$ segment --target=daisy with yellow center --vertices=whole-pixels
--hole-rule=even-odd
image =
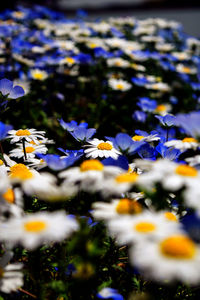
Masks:
[[[21,11],[13,11],[11,15],[12,15],[13,18],[17,19],[21,20],[19,19],[24,19],[25,15],[25,13]]]
[[[94,202],[92,208],[93,208],[92,213],[95,219],[102,220],[109,220],[117,218],[120,216],[131,215],[136,215],[141,213],[142,211],[142,206],[138,201],[134,199],[122,198],[123,199],[118,199],[112,200],[112,202],[111,203],[101,202]]]
[[[76,64],[76,60],[72,57],[68,56],[64,58],[59,62],[61,66],[62,65],[66,65],[70,67],[75,65]]]
[[[84,151],[87,158],[88,157],[95,158],[99,157],[101,158],[106,157],[104,158],[111,157],[117,160],[117,158],[120,153],[117,149],[114,148],[112,143],[113,142],[100,140],[95,138],[95,139],[88,141],[89,144],[84,147],[88,148]]]
[[[38,131],[35,129],[20,129],[18,130],[10,130],[8,133],[8,138],[11,138],[10,143],[16,143],[20,141],[24,140],[28,142],[34,141],[36,144],[40,144],[39,143],[38,139],[43,140],[45,139],[43,135],[46,133],[43,131]]]
[[[32,141],[29,143],[25,143],[26,158],[29,160],[30,159],[35,158],[35,154],[38,153],[47,154],[45,153],[49,150],[48,149],[45,145],[39,144],[41,145],[34,144],[36,143]],[[18,145],[17,143],[18,147],[10,151],[9,156],[11,157],[15,157],[20,158],[24,157],[24,150],[22,144],[21,144]]]
[[[105,182],[102,182],[101,192],[104,197],[114,196],[118,196],[122,194],[123,193],[128,192],[138,181],[139,176],[137,173],[133,172],[130,173],[129,171],[124,173],[124,170],[120,170],[122,171],[115,176],[111,176],[103,181]]]
[[[102,189],[102,186],[105,179],[111,177],[113,178],[116,174],[118,174],[123,171],[119,167],[111,166],[104,166],[99,160],[95,159],[90,159],[82,162],[79,167],[74,167],[70,168],[67,170],[60,173],[59,177],[66,179],[64,181],[66,185],[78,185],[81,190],[84,190],[89,192],[93,192]]]
[[[13,244],[17,244],[19,243],[26,248],[32,250],[43,244],[61,241],[69,236],[78,229],[78,225],[75,219],[71,218],[66,215],[64,211],[58,211],[53,213],[45,212],[40,212],[36,213],[28,214],[20,218],[13,218],[4,224],[2,223],[0,227],[4,228],[4,233],[1,229],[0,238],[1,240],[9,242]]]
[[[9,177],[12,179],[10,180],[17,181],[22,181],[30,179],[34,177],[33,173],[23,164],[16,164],[10,167]]]
[[[47,79],[48,75],[49,74],[45,71],[38,69],[34,69],[30,71],[30,72],[32,79],[40,81],[42,81],[46,79]]]
[[[119,244],[126,244],[139,242],[148,239],[158,239],[169,234],[180,229],[180,225],[176,222],[169,222],[164,219],[162,215],[155,212],[151,212],[146,210],[138,214],[135,214],[131,216],[125,215],[121,215],[121,217],[108,221],[108,226],[110,233],[116,237]]]
[[[152,279],[163,282],[171,282],[175,280],[181,281],[188,284],[195,284],[199,282],[200,278],[200,249],[198,245],[186,235],[180,231],[176,231],[174,234],[173,230],[171,233],[164,237],[158,240],[150,241],[144,241],[137,244],[134,248],[130,249],[130,254],[132,263],[138,267],[144,277]]]
[[[148,89],[150,89],[162,92],[170,92],[171,90],[170,86],[166,83],[161,82],[157,82],[159,83],[147,84],[144,86]]]
[[[188,187],[195,184],[198,184],[200,177],[198,170],[188,165],[182,164],[176,164],[171,174],[168,174],[163,182],[163,186],[167,189],[173,191],[177,190],[184,186]]]
[[[156,135],[158,134],[151,134],[149,135],[144,136],[142,135],[135,135],[132,137],[133,141],[139,142],[140,141],[150,142],[157,141],[161,138]]]
[[[165,143],[165,146],[170,147],[172,147],[178,149],[182,151],[184,151],[188,149],[192,149],[196,150],[199,146],[199,144],[197,140],[195,138],[191,137],[185,137],[184,139],[180,140],[171,140]]]
[[[116,79],[112,78],[108,80],[108,84],[110,88],[111,87],[113,90],[124,91],[129,91],[127,90],[131,89],[132,85],[126,81],[121,79]]]
[[[197,71],[196,67],[191,66],[191,67],[181,64],[178,64],[176,67],[176,71],[180,73],[187,74],[196,74],[197,72]]]
[[[118,67],[125,68],[129,67],[130,63],[127,61],[119,57],[120,58],[113,58],[107,59],[107,62],[108,66],[113,67]]]
[[[142,186],[146,189],[152,189],[157,182],[161,183],[163,187],[169,191],[174,191],[178,190],[183,187],[188,187],[192,185],[197,184],[200,178],[200,175],[197,169],[188,165],[184,164],[178,164],[166,159],[159,159],[156,161],[148,162],[149,166],[149,171],[145,172],[146,173],[141,174],[138,180],[138,184]],[[141,165],[143,164],[141,161]],[[145,166],[145,161],[144,164]]]
[[[172,107],[171,106],[170,104],[161,104],[157,105],[157,106],[154,111],[154,113],[158,114],[163,116],[170,112]]]

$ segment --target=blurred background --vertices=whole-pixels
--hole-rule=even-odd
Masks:
[[[77,10],[82,9],[87,11],[91,19],[100,18],[105,18],[111,16],[134,16],[140,19],[151,17],[158,17],[170,19],[178,21],[182,23],[186,32],[197,37],[200,37],[200,0],[130,0],[10,0],[6,1],[0,0],[0,9],[13,8],[18,4],[22,4],[29,7],[34,4],[44,5],[56,10],[63,11],[67,16],[71,17],[75,16]]]

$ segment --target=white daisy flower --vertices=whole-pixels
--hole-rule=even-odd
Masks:
[[[172,191],[175,191],[179,189],[184,186],[189,186],[196,183],[197,185],[200,178],[200,175],[197,169],[188,165],[175,163],[166,159],[159,159],[154,162],[146,162],[150,167],[150,171],[141,174],[138,180],[138,184],[148,189],[153,187],[156,182],[160,182],[163,186],[165,188]],[[137,161],[141,169],[142,167],[142,162]],[[144,164],[145,167],[145,161]]]
[[[194,166],[199,167],[200,163],[200,155],[194,155],[196,156],[186,158],[185,161],[189,163],[189,165]]]
[[[87,149],[83,151],[85,152],[86,157],[90,157],[94,158],[94,159],[98,157],[103,158],[103,157],[107,158],[110,157],[116,159],[117,159],[120,154],[120,152],[116,149],[113,146],[112,142],[108,141],[100,140],[96,138],[95,138],[92,140],[88,141],[89,145],[86,145]]]
[[[174,49],[175,48],[173,44],[167,43],[157,43],[155,46],[156,50],[163,52],[168,52]]]
[[[132,87],[132,85],[126,81],[121,79],[114,79],[112,78],[108,80],[108,84],[113,90],[126,91],[131,89]]]
[[[130,66],[130,63],[126,60],[123,59],[119,57],[117,58],[113,58],[107,59],[107,62],[108,66],[113,67],[117,67],[126,68]]]
[[[113,195],[122,195],[120,194],[125,193],[128,191],[137,183],[139,176],[137,173],[133,172],[132,173],[128,172],[122,172],[118,174],[117,175],[107,179],[103,180],[101,184],[100,191],[102,195],[102,196],[107,197]]]
[[[182,64],[178,64],[176,67],[176,71],[179,73],[187,74],[191,75],[190,74],[192,75],[197,73],[197,69],[196,67],[192,67],[186,66]]]
[[[171,90],[170,86],[166,83],[161,82],[157,82],[159,83],[145,84],[145,87],[148,89],[164,92],[170,92]]]
[[[64,211],[57,211],[52,213],[46,212],[41,212],[28,214],[20,218],[12,218],[7,222],[1,223],[0,226],[1,230],[0,235],[0,240],[7,242],[14,245],[16,244],[20,244],[26,248],[32,250],[44,244],[48,244],[52,242],[58,242],[63,240],[71,235],[74,231],[78,230],[78,225],[75,219],[71,217],[66,215]]]
[[[14,162],[10,160],[10,165],[8,177],[11,183],[17,183],[21,184],[21,186],[24,192],[29,195],[33,194],[38,191],[49,189],[51,185],[55,183],[56,179],[52,174],[48,173],[40,173],[33,169],[28,168],[26,165],[19,163],[19,164]]]
[[[78,185],[79,183],[80,188],[86,191],[90,191],[92,192],[101,189],[103,179],[112,176],[112,177],[117,174],[122,173],[122,169],[118,167],[112,166],[104,166],[100,161],[95,159],[90,159],[92,160],[87,160],[83,161],[79,167],[74,167],[70,168],[67,170],[60,173],[59,176],[61,178],[65,178],[64,184],[66,183],[67,185],[71,184],[73,185],[77,183]]]
[[[154,111],[154,113],[158,114],[162,116],[164,116],[170,112],[172,108],[173,107],[169,104],[164,103],[162,104],[157,105],[157,106]]]
[[[78,188],[75,184],[69,183],[68,183],[66,179],[62,184],[58,186],[55,182],[50,182],[47,187],[37,185],[31,192],[33,193],[34,191],[34,196],[41,200],[52,202],[65,201],[77,194],[78,190]]]
[[[47,154],[45,153],[49,150],[48,149],[45,145],[34,145],[30,143],[26,143],[25,146],[26,157],[28,160],[34,158],[35,158],[36,153],[38,153]],[[15,157],[20,158],[24,157],[24,153],[23,146],[21,144],[16,148],[14,149],[9,152],[10,157]]]
[[[186,189],[183,194],[184,200],[186,205],[189,207],[194,209],[198,216],[200,216],[200,196],[199,183],[197,184],[195,183],[191,185]]]
[[[137,135],[135,135],[132,137],[133,141],[142,141],[151,142],[160,140],[160,136],[159,138],[157,134],[151,134],[147,136]]]
[[[11,138],[10,143],[16,143],[24,139],[28,142],[34,141],[36,144],[40,144],[39,143],[38,139],[44,139],[43,135],[45,134],[45,131],[38,131],[35,129],[21,129],[17,130],[10,130],[8,133],[8,138]]]
[[[32,79],[36,80],[41,81],[45,80],[48,76],[48,73],[45,71],[38,69],[33,69],[31,70],[30,71],[30,72]]]
[[[134,243],[149,239],[153,240],[161,238],[173,232],[180,230],[180,225],[176,222],[170,222],[166,219],[162,215],[155,212],[144,211],[137,215],[119,217],[115,219],[108,221],[108,228],[110,233],[116,238],[118,243],[121,244]]]
[[[191,137],[187,137],[182,140],[171,140],[165,143],[164,145],[168,147],[172,147],[178,149],[182,151],[184,151],[188,149],[192,149],[196,150],[199,145],[198,141],[195,138]]]
[[[60,60],[59,64],[62,65],[67,65],[71,67],[72,66],[76,64],[76,60],[72,57],[68,56],[66,57],[61,60]]]
[[[142,212],[142,207],[140,203],[134,199],[122,198],[123,199],[118,199],[112,200],[112,202],[111,203],[101,202],[97,202],[93,203],[92,208],[93,208],[92,213],[93,217],[98,220],[109,220],[114,219],[120,216],[127,215],[137,214]]]
[[[200,247],[196,244],[187,236],[183,233],[177,233],[172,231],[169,235],[157,241],[152,241],[146,240],[135,245],[130,251],[131,262],[139,269],[146,278],[153,279],[157,281],[164,282],[171,282],[175,280],[181,281],[187,284],[195,284],[199,283],[200,279]]]
[[[184,186],[188,187],[192,185],[198,185],[199,183],[200,178],[200,174],[198,171],[198,170],[191,166],[183,164],[175,164],[174,167],[172,165],[171,172],[171,173],[166,176],[165,179],[163,177],[162,183],[163,187],[169,190],[175,191],[179,189]]]
[[[34,168],[38,170],[39,170],[46,167],[47,165],[47,164],[43,159],[31,158],[33,159],[29,159],[27,166],[30,168]]]
[[[181,61],[186,60],[190,60],[191,59],[191,55],[189,53],[185,52],[173,52],[170,54],[176,58]]]

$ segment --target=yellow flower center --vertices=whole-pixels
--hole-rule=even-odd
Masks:
[[[165,212],[164,215],[167,220],[172,221],[177,221],[177,218],[173,213],[169,212]]]
[[[189,238],[185,236],[181,235],[175,235],[165,239],[165,240],[161,242],[160,247],[161,253],[170,258],[177,259],[189,259],[193,258],[196,252],[196,247],[193,241]]]
[[[33,175],[29,169],[23,164],[15,164],[14,166],[10,167],[10,174],[11,178],[18,178],[22,180],[24,180],[29,179],[33,177]]]
[[[104,166],[100,161],[93,159],[89,160],[87,160],[83,162],[82,163],[80,166],[80,170],[83,172],[92,170],[97,171],[102,171],[104,167]]]
[[[141,233],[148,233],[152,232],[156,230],[156,228],[155,224],[154,224],[150,222],[139,222],[141,223],[137,223],[134,227],[135,230]]]
[[[47,228],[47,224],[43,221],[29,221],[25,223],[24,226],[25,230],[32,233],[37,233],[43,231]]]
[[[36,148],[30,146],[25,148],[27,154],[28,153],[32,153],[35,149]]]
[[[117,89],[122,90],[124,87],[124,85],[122,84],[117,84],[116,87]]]
[[[176,169],[176,171],[175,169],[176,174],[184,176],[195,177],[198,175],[198,171],[193,167],[186,165],[182,164],[184,165],[179,165]]]
[[[191,71],[192,70],[188,67],[183,67],[182,70],[183,73],[190,73]]]
[[[183,139],[182,142],[184,142],[193,143],[191,142],[197,143],[197,140],[195,138],[189,137],[187,137]]]
[[[158,105],[156,108],[157,113],[158,112],[162,112],[166,111],[166,106],[164,104],[160,104],[162,105]]]
[[[126,199],[120,199],[120,200],[116,207],[116,210],[118,214],[136,214],[141,212],[142,211],[142,207],[138,201],[133,200],[125,198]]]
[[[0,166],[3,165],[4,165],[3,159],[2,161],[0,158]]]
[[[5,200],[9,203],[12,204],[15,202],[15,197],[13,189],[10,188],[8,189],[7,190],[2,196],[4,199]]]
[[[70,64],[74,64],[75,62],[75,60],[74,59],[70,57],[66,57],[65,60],[66,62]]]
[[[39,72],[35,73],[34,72],[33,77],[34,79],[41,80],[44,78],[44,74]]]
[[[101,142],[103,143],[98,144],[97,148],[100,150],[111,150],[113,148],[111,144],[106,142]]]
[[[16,18],[23,18],[24,17],[24,13],[19,11],[17,11],[13,13],[13,16]]]
[[[24,130],[21,129],[17,131],[16,134],[18,136],[27,136],[31,135],[30,131],[26,129]]]
[[[119,67],[123,64],[119,61],[117,61],[113,64],[116,66],[120,66]]]
[[[90,42],[89,47],[93,49],[94,48],[98,47],[99,46],[95,43],[91,43]]]
[[[119,175],[114,179],[118,182],[116,183],[132,183],[136,182],[137,178],[138,178],[138,174],[137,174],[133,172],[134,173],[124,173]]]
[[[162,80],[162,78],[160,77],[156,77],[156,81],[159,82],[163,81]]]
[[[136,135],[131,138],[135,141],[139,141],[143,139],[145,137],[140,135]]]

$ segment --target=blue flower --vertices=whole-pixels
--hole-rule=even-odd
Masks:
[[[133,141],[132,139],[128,134],[124,133],[118,133],[115,138],[110,137],[106,137],[107,139],[113,143],[114,148],[115,148],[121,152],[124,153],[133,154],[138,150],[140,146],[144,144],[144,142],[142,141]]]
[[[137,104],[143,111],[147,112],[151,112],[155,110],[157,106],[157,101],[155,100],[153,100],[147,97],[141,97],[140,99],[139,97],[139,102],[137,102]]]
[[[66,168],[74,164],[80,157],[81,156],[75,156],[72,154],[68,156],[63,158],[58,155],[54,154],[49,154],[45,155],[38,153],[37,152],[37,156],[42,159],[47,163],[47,166],[51,169],[55,171],[58,171]]]
[[[0,92],[1,92],[3,96],[7,96],[7,98],[12,99],[16,99],[23,96],[25,93],[22,87],[15,85],[17,86],[13,87],[13,82],[5,78],[0,80]]]
[[[80,142],[84,142],[90,140],[91,137],[96,133],[96,129],[92,128],[86,129],[88,128],[80,127],[76,127],[74,131],[70,131],[70,133],[76,140]]]
[[[58,150],[59,150],[65,154],[67,156],[73,155],[75,157],[79,157],[79,158],[84,154],[84,150],[83,149],[77,150],[65,150],[62,148],[58,148]]]
[[[68,122],[66,122],[62,119],[58,122],[60,122],[60,124],[63,128],[64,129],[70,132],[73,132],[77,127],[81,127],[86,128],[88,127],[88,124],[84,122],[83,122],[78,125],[78,123],[77,122],[73,120],[67,123]]]
[[[190,214],[186,214],[181,220],[181,224],[182,224],[184,229],[189,235],[189,236],[197,242],[199,243],[200,241],[200,220],[199,216],[196,215],[198,214],[192,213]]]
[[[114,159],[110,157],[105,159],[101,161],[104,164],[102,165],[109,166],[116,166],[125,170],[128,171],[129,167],[128,161],[126,157],[121,155],[116,159]]]
[[[146,121],[147,116],[145,112],[136,110],[137,111],[134,111],[133,115],[132,113],[132,118],[137,121],[143,123]]]
[[[133,83],[138,86],[143,86],[148,83],[150,82],[144,77],[140,78],[136,77],[132,77],[131,79],[132,83]]]
[[[7,125],[1,122],[0,123],[0,140],[2,140],[6,138],[8,131],[10,131],[13,127],[11,125]]]
[[[97,292],[97,297],[101,299],[107,299],[122,300],[124,299],[123,296],[118,293],[117,290],[110,288],[106,287],[104,288],[100,291],[99,292],[98,294]]]
[[[166,116],[155,115],[156,118],[160,121],[163,126],[170,127],[175,125],[176,123],[176,117],[172,115],[168,114],[164,115]]]
[[[152,146],[147,143],[143,145],[139,148],[138,153],[138,155],[143,159],[155,160],[156,158],[157,152]]]
[[[200,111],[195,112],[194,110],[193,112],[192,112],[188,114],[178,114],[176,117],[176,126],[183,128],[186,133],[193,137],[197,137],[196,138],[200,137]]]
[[[165,147],[163,143],[159,143],[156,148],[157,152],[161,154],[160,155],[164,158],[171,160],[175,160],[179,157],[181,153],[179,149]]]

